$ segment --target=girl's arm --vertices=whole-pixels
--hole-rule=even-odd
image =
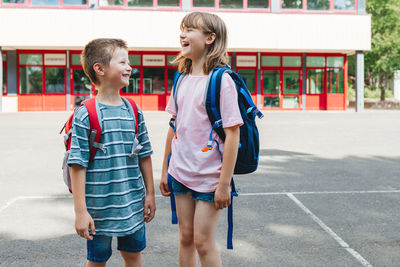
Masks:
[[[174,133],[173,128],[169,127],[167,134],[165,146],[165,150],[164,155],[162,167],[161,178],[160,185],[159,185],[161,193],[164,196],[169,196],[171,193],[169,188],[167,179],[168,175],[168,158],[171,153],[171,146],[172,140],[174,137]],[[172,118],[176,118],[176,116],[172,116]]]
[[[80,165],[76,164],[71,164],[71,185],[73,194],[75,217],[75,228],[78,235],[88,240],[92,240],[94,238],[89,235],[88,229],[90,228],[93,235],[95,234],[95,229],[94,222],[92,218],[88,212],[85,199],[85,190],[86,172],[86,168]]]
[[[139,164],[146,190],[146,196],[144,208],[144,218],[145,222],[149,222],[154,218],[155,214],[156,207],[155,200],[155,195],[154,184],[152,167],[152,163],[151,156],[148,156],[143,158],[139,158]]]
[[[239,126],[234,126],[232,127],[228,127],[224,129],[226,137],[224,145],[223,158],[222,166],[218,186],[215,193],[214,204],[217,209],[221,209],[225,208],[230,205],[231,198],[230,197],[230,183],[233,175],[234,169],[236,162],[240,137],[240,130]]]

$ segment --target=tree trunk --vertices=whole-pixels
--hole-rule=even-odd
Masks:
[[[380,79],[381,95],[380,99],[381,101],[385,101],[385,93],[386,85],[387,81],[385,76],[381,76]]]

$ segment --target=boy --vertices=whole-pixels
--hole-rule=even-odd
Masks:
[[[129,104],[124,102],[119,93],[119,89],[128,85],[131,72],[126,44],[123,40],[115,39],[95,39],[87,44],[81,56],[82,65],[85,72],[98,91],[96,98],[96,105],[100,124],[102,128],[101,143],[104,147],[96,152],[93,161],[89,161],[89,131],[90,127],[87,108],[81,105],[74,114],[71,152],[68,163],[71,167],[71,178],[75,215],[75,226],[77,234],[87,240],[87,266],[104,266],[111,255],[111,241],[113,236],[118,237],[118,247],[126,266],[142,266],[141,252],[146,246],[144,222],[149,222],[153,219],[155,212],[155,197],[151,157],[152,151],[141,109],[138,115],[138,133],[135,133],[134,115],[131,111]]]

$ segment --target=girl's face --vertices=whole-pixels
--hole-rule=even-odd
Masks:
[[[182,49],[182,54],[183,56],[192,60],[197,60],[204,56],[205,56],[205,52],[208,44],[209,46],[212,42],[209,35],[204,34],[202,30],[196,28],[184,27],[180,35],[180,42]]]

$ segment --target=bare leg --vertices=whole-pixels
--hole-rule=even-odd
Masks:
[[[140,252],[136,253],[131,253],[120,251],[124,261],[124,267],[142,267],[142,257]]]
[[[106,262],[102,263],[96,263],[89,261],[87,261],[86,267],[104,267],[106,266]]]
[[[180,238],[178,256],[179,254],[179,267],[196,267],[196,258],[194,240],[194,222],[195,202],[189,194],[176,194],[175,196],[179,227],[179,234]]]
[[[194,240],[195,246],[200,258],[201,266],[204,267],[221,267],[221,262],[219,252],[216,246],[215,237],[216,230],[219,214],[219,210],[216,209],[213,202],[200,201],[197,199],[196,204],[194,222]]]

